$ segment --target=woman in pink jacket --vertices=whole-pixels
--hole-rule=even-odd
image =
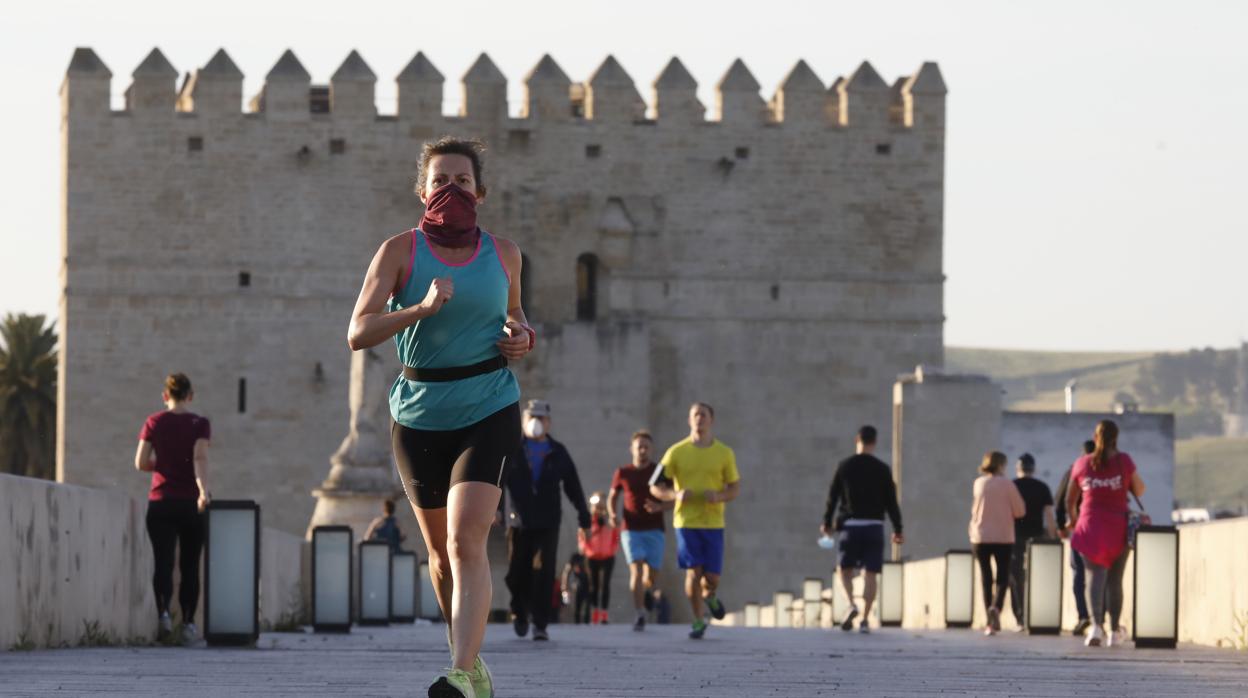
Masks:
[[[973,483],[973,503],[968,531],[973,552],[979,564],[987,621],[984,635],[993,635],[1000,631],[1000,614],[1008,586],[1010,563],[1015,536],[1014,520],[1025,515],[1025,504],[1017,488],[1011,480],[1002,474],[1008,459],[1004,453],[993,451],[986,454],[979,469],[982,474]],[[996,565],[995,584],[992,563],[993,559]]]
[[[595,491],[589,499],[592,516],[591,531],[587,537],[583,528],[578,530],[578,548],[587,560],[589,575],[589,592],[592,611],[591,624],[606,624],[608,620],[608,613],[610,590],[610,580],[621,537],[619,529],[609,523],[605,494]]]

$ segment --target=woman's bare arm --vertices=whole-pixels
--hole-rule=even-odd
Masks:
[[[501,353],[509,360],[518,360],[531,351],[529,331],[521,329],[529,326],[521,301],[522,297],[521,281],[523,260],[521,252],[515,243],[507,239],[495,237],[495,245],[499,258],[507,271],[510,281],[508,297],[507,325],[511,334],[502,338],[497,344]]]
[[[142,472],[151,472],[155,469],[151,461],[151,457],[153,453],[153,447],[151,441],[139,440],[135,458],[135,469]]]
[[[390,238],[382,244],[371,262],[353,312],[348,333],[348,345],[354,351],[373,347],[389,339],[402,330],[437,312],[454,292],[449,279],[438,279],[434,281],[427,296],[421,303],[393,312],[386,312],[386,302],[395,292],[410,255],[411,240],[407,233]]]

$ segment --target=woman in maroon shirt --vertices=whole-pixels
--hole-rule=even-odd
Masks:
[[[207,485],[207,452],[211,431],[208,419],[187,411],[187,405],[193,398],[190,381],[183,373],[167,376],[162,397],[167,409],[148,416],[141,430],[135,461],[136,470],[152,473],[146,524],[155,560],[153,583],[159,617],[159,633],[163,637],[173,632],[169,609],[173,588],[173,569],[176,549],[180,546],[180,568],[181,581],[179,596],[183,622],[182,642],[193,642],[197,635],[194,619],[199,593],[199,565],[204,535],[202,512],[211,499]]]

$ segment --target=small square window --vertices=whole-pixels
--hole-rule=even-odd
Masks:
[[[881,155],[889,155],[891,152],[891,143],[878,143],[875,148],[876,154]]]
[[[738,159],[748,159],[750,152],[748,147],[737,147],[735,150],[735,157]]]
[[[601,156],[602,149],[601,145],[595,144],[586,145],[585,153],[587,158],[597,158]]]
[[[779,284],[773,284],[770,288],[770,293],[772,300],[778,300],[780,293],[780,288]]]
[[[245,378],[238,378],[238,413],[242,414],[247,412],[247,384]]]
[[[507,151],[515,153],[524,153],[528,152],[530,143],[530,131],[518,129],[508,131],[507,142]]]
[[[188,138],[187,143],[188,151],[193,152],[199,152],[203,150],[204,144],[203,137],[199,136],[192,136]]]
[[[331,154],[344,154],[346,149],[345,139],[341,138],[331,138],[329,144],[329,149]]]
[[[238,282],[240,287],[249,287],[251,282],[251,276],[249,272],[243,271],[239,271]]]

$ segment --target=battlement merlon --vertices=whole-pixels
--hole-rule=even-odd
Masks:
[[[902,77],[891,86],[865,61],[847,78],[838,78],[828,90],[806,61],[798,61],[768,102],[762,98],[760,85],[742,60],[736,59],[718,83],[712,121],[735,127],[816,123],[835,128],[895,128],[943,131],[946,86],[936,62],[926,62],[912,75]],[[575,84],[548,54],[525,77],[525,99],[520,118],[546,123],[579,120],[626,124],[643,120],[647,106],[625,69],[609,55],[586,83]],[[127,93],[126,112],[155,114],[177,111],[216,116],[241,113],[243,74],[223,49],[187,79],[179,93],[170,94],[169,85],[178,73],[159,50],[153,50],[136,70]],[[287,49],[267,75],[262,90],[249,102],[250,110],[267,119],[304,120],[312,110],[311,77],[292,52]],[[484,52],[461,78],[464,94],[458,117],[483,126],[508,122],[507,78]],[[76,49],[62,86],[64,114],[87,116],[109,113],[110,71],[90,48]],[[697,83],[677,58],[673,58],[654,82],[651,113],[659,125],[684,126],[707,122],[706,110],[697,97]],[[377,119],[374,72],[354,49],[330,79],[330,118],[364,122]],[[419,52],[396,78],[399,94],[397,119],[427,123],[442,119],[443,76],[424,54]]]

